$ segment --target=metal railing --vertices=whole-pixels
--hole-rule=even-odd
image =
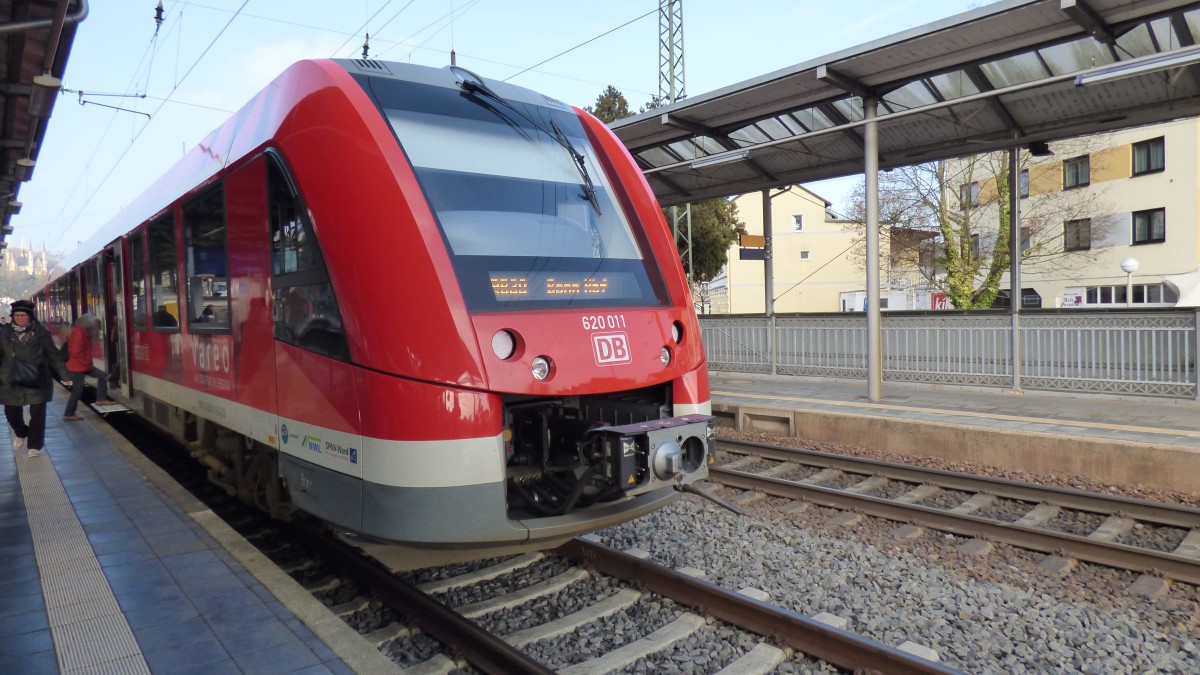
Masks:
[[[1146,311],[1031,311],[1019,315],[1020,368],[1013,374],[1013,316],[993,311],[973,312],[884,313],[881,320],[884,380],[921,383],[1008,387],[1036,390],[1198,398],[1196,367],[1200,313],[1192,309]],[[744,316],[701,315],[700,325],[711,370],[867,379],[867,327],[864,313],[832,315]]]

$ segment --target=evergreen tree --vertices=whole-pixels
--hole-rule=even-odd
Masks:
[[[691,204],[691,219],[692,277],[695,282],[708,282],[719,274],[728,261],[729,250],[745,231],[744,223],[739,219],[736,203],[732,199],[717,198]],[[676,241],[681,250],[681,258],[687,272],[688,260],[682,249],[683,241]],[[671,226],[671,208],[663,211],[669,227]],[[686,220],[680,223],[681,233],[686,234]],[[684,217],[684,206],[679,206],[678,211],[682,221]]]
[[[585,110],[594,115],[602,121],[607,124],[631,115],[627,100],[620,91],[610,84],[598,97],[594,107],[586,105]]]

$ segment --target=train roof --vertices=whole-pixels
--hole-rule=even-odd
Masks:
[[[58,263],[50,275],[51,281],[95,255],[106,246],[164,210],[182,196],[205,184],[226,168],[258,150],[274,137],[288,111],[308,93],[307,89],[298,90],[293,84],[298,77],[325,77],[336,83],[338,72],[361,76],[391,78],[456,89],[464,79],[474,79],[506,99],[569,110],[566,104],[528,89],[502,81],[483,78],[463,68],[452,66],[437,68],[404,63],[354,59],[318,59],[300,61],[289,67],[221,125],[212,131],[187,154],[95,233]],[[341,83],[345,87],[351,81],[345,78]]]

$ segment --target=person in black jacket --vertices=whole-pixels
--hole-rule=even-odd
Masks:
[[[29,458],[40,456],[44,447],[46,407],[53,394],[52,371],[69,386],[71,378],[50,333],[34,316],[34,305],[25,299],[11,303],[11,322],[0,327],[0,401],[4,406],[5,416],[13,432],[13,449],[18,452],[27,448]],[[30,407],[30,419],[27,424],[24,417],[24,406]]]

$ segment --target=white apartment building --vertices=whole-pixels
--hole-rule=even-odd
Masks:
[[[1050,143],[1051,156],[1027,158],[1018,182],[1023,216],[1038,220],[1032,232],[1025,228],[1023,246],[1042,246],[1043,264],[1024,264],[1021,287],[1040,296],[1044,307],[1164,307],[1200,304],[1191,297],[1200,287],[1200,165],[1200,119],[1193,118],[1105,134],[1101,136]],[[985,214],[997,210],[995,178],[983,178],[958,186],[960,199],[976,198]],[[1086,212],[1051,222],[1039,207],[1051,202],[1088,201]],[[1136,260],[1136,270],[1130,275],[1121,264]],[[1000,288],[1010,288],[1007,273]]]

